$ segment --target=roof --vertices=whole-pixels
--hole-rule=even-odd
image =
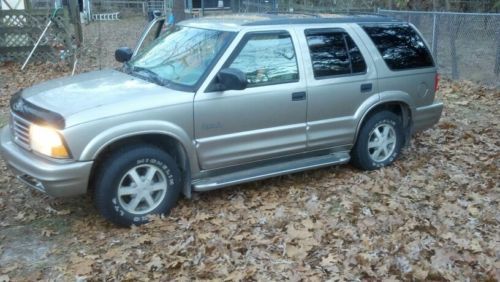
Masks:
[[[337,23],[378,23],[399,22],[401,21],[394,18],[375,14],[231,14],[229,15],[211,16],[183,21],[183,25],[196,25],[197,27],[201,27],[232,30],[238,30],[245,26],[287,25],[302,24],[314,24]]]

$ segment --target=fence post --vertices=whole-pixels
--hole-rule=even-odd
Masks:
[[[496,28],[496,56],[494,72],[497,76],[500,74],[500,28],[498,25]]]
[[[432,52],[436,66],[437,66],[438,62],[438,51],[437,53],[438,47],[438,33],[439,27],[437,22],[438,20],[438,16],[434,11],[433,14],[433,19],[432,38],[432,48],[431,46]]]
[[[78,1],[76,0],[70,0],[68,1],[70,16],[70,22],[73,24],[75,31],[77,39],[77,44],[78,48],[81,44],[82,39],[83,41],[83,33],[81,25],[80,14],[79,10]]]
[[[456,51],[456,39],[458,34],[460,23],[457,19],[458,17],[457,15],[453,15],[452,17],[451,15],[451,22],[449,25],[450,47],[451,51],[452,77],[453,80],[457,80],[459,78],[458,63],[458,57]]]

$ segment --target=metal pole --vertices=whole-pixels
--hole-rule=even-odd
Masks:
[[[25,61],[21,68],[21,70],[24,70],[28,62],[32,56],[34,52],[38,46],[41,40],[44,36],[48,29],[52,23],[52,19],[49,19],[49,21],[42,33],[38,40],[35,44],[33,49],[31,51],[29,55]]]
[[[433,55],[436,56],[436,43],[435,45],[436,39],[436,20],[437,16],[434,12],[433,15],[433,20],[432,37],[432,47],[431,45]]]
[[[497,26],[495,34],[496,34],[495,38],[496,44],[496,54],[495,63],[494,72],[498,77],[500,74],[500,27],[498,26]]]
[[[72,70],[71,76],[74,76],[76,70],[78,59],[75,58],[75,59]]]
[[[14,10],[13,9],[9,3],[5,0],[3,0],[3,1],[10,10]]]

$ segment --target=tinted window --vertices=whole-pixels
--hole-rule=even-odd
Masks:
[[[284,83],[298,81],[298,68],[293,44],[290,35],[287,33],[281,32],[274,34],[267,33],[263,34],[252,34],[246,37],[240,50],[232,62],[229,67],[238,69],[242,71],[246,74],[248,82],[248,87]]]
[[[351,62],[352,69],[352,73],[362,73],[366,72],[366,65],[361,53],[359,49],[355,44],[353,40],[346,34],[345,37]]]
[[[316,78],[329,76],[350,74],[357,73],[362,73],[366,71],[366,64],[357,46],[347,33],[339,30],[335,31],[329,30],[306,30],[306,36],[311,56],[314,74]]]
[[[399,25],[390,25],[376,26],[364,25],[363,28],[373,41],[389,68],[393,70],[402,70],[415,68],[430,67],[434,65],[430,54],[422,39],[411,26],[398,24]]]

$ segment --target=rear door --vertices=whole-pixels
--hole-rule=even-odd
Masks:
[[[298,43],[291,29],[285,28],[276,30],[247,32],[244,36],[236,38],[239,42],[223,65],[214,71],[215,73],[222,68],[237,68],[247,75],[248,87],[243,90],[215,91],[203,91],[204,87],[195,95],[194,110],[196,147],[202,169],[213,169],[242,164],[289,154],[305,150],[306,144],[306,85],[301,66],[298,62],[302,60],[301,55],[296,49]]]
[[[308,53],[304,57],[308,88],[307,144],[309,150],[344,146],[348,147],[353,144],[357,125],[355,115],[361,104],[368,99],[377,99],[377,87],[376,72],[370,55],[360,40],[348,25],[339,25],[335,27],[309,28],[303,28],[298,31],[304,36],[302,48]]]

